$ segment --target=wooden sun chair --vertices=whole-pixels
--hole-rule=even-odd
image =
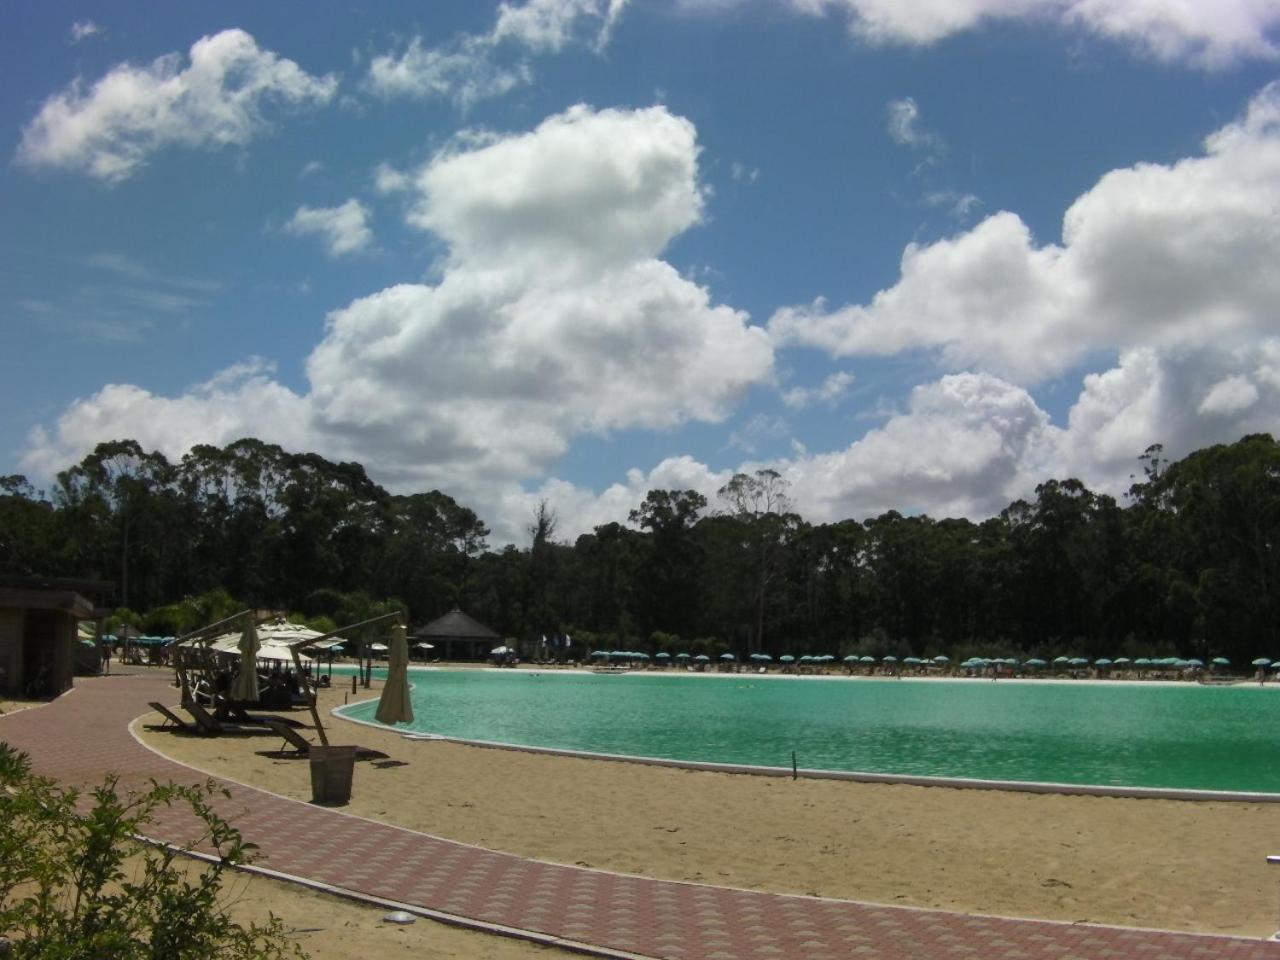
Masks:
[[[166,706],[159,702],[153,701],[148,704],[153,710],[161,715],[163,719],[161,728],[171,725],[176,729],[184,731],[189,731],[192,729],[191,725],[178,716]]]
[[[272,730],[264,725],[254,725],[229,722],[219,720],[203,706],[193,700],[182,705],[184,709],[193,717],[197,730],[204,735],[244,734],[259,733],[268,733]]]
[[[309,756],[311,749],[313,745],[293,728],[273,718],[263,718],[266,726],[279,735],[292,749],[286,752],[302,757]],[[387,759],[389,755],[383,752],[369,748],[356,746],[356,760]]]
[[[266,725],[268,721],[278,722],[290,727],[297,728],[306,727],[304,723],[293,718],[270,715],[252,714],[246,711],[242,704],[219,695],[216,703],[234,723],[260,726]]]

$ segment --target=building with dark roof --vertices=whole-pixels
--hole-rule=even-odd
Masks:
[[[416,640],[434,644],[436,657],[445,660],[484,661],[491,649],[502,641],[495,631],[473,619],[457,607],[450,612],[418,629],[411,636]]]

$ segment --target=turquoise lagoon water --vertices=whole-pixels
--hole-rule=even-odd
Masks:
[[[789,767],[793,750],[801,768],[1005,780],[1267,792],[1280,793],[1280,692],[1250,686],[1216,687],[1193,685],[1008,683],[980,681],[871,681],[645,674],[616,676],[519,671],[413,671],[414,730],[459,738],[637,756]],[[371,721],[376,704],[368,703],[345,710],[353,718]]]

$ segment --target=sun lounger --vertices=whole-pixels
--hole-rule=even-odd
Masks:
[[[265,725],[276,733],[292,748],[290,752],[299,756],[308,756],[313,745],[294,729],[272,718],[264,718]],[[387,753],[368,748],[356,747],[356,759],[388,759]]]
[[[191,729],[191,726],[185,721],[174,713],[166,706],[158,702],[153,701],[148,704],[152,709],[163,717],[164,721],[161,725],[161,728],[171,724],[177,729],[186,731]]]
[[[270,721],[278,722],[294,728],[301,728],[307,725],[291,717],[280,717],[272,715],[249,714],[242,705],[219,695],[218,704],[235,723],[261,726]]]
[[[204,735],[267,733],[271,732],[271,728],[261,724],[253,725],[228,722],[219,720],[210,713],[199,703],[193,701],[182,704],[183,708],[193,717],[197,730]]]

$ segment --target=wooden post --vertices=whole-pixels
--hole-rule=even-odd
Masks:
[[[301,647],[334,637],[366,626],[370,626],[390,620],[401,621],[401,613],[394,612],[339,628],[326,634],[304,640],[288,643],[298,676],[304,686],[311,715],[322,744],[328,746],[328,739],[321,721],[316,704],[318,694],[310,678],[304,678],[298,654]]]

